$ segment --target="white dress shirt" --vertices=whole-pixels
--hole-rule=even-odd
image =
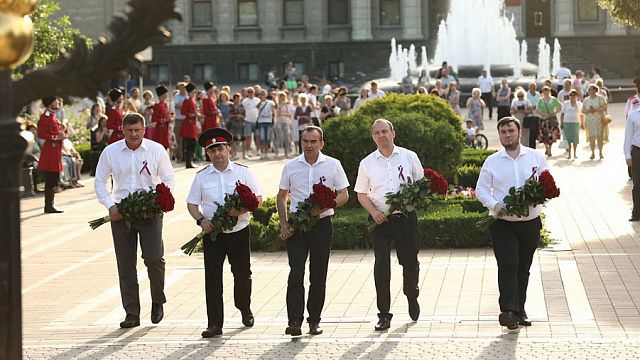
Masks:
[[[354,190],[358,193],[366,194],[378,210],[385,213],[391,207],[386,202],[386,194],[398,192],[401,184],[406,183],[410,177],[414,181],[418,180],[424,177],[424,170],[420,161],[416,153],[402,147],[394,146],[392,153],[388,158],[384,156],[377,150],[370,154],[361,161],[359,166],[357,178]]]
[[[624,141],[624,151],[625,159],[631,159],[631,152],[632,146],[640,147],[640,98],[637,94],[628,99],[625,109],[626,121]]]
[[[174,171],[167,152],[161,144],[144,138],[141,144],[136,150],[129,149],[124,138],[107,146],[102,152],[97,165],[94,184],[94,188],[99,202],[108,209],[120,201],[131,193],[142,190],[147,190],[154,187],[161,182],[166,184],[173,192],[174,184]],[[111,194],[107,188],[107,183],[111,174],[113,178],[113,186]]]
[[[493,92],[494,88],[494,81],[492,77],[488,75],[484,78],[481,74],[478,79],[477,83],[479,88],[482,93],[489,93]]]
[[[282,171],[282,175],[279,186],[279,189],[288,191],[291,198],[290,212],[297,212],[298,205],[311,195],[313,191],[313,185],[322,181],[323,184],[333,190],[341,190],[347,188],[349,184],[346,174],[339,160],[321,153],[316,162],[312,165],[305,160],[304,154],[298,156],[287,162]],[[333,215],[335,210],[330,209],[320,214],[320,218]]]
[[[386,93],[382,90],[378,89],[377,90],[375,93],[371,91],[369,93],[368,98],[372,99],[384,96],[385,94]]]
[[[494,207],[499,203],[504,203],[504,199],[508,194],[511,187],[521,187],[532,174],[533,168],[537,169],[536,176],[548,169],[548,165],[543,155],[536,151],[524,146],[520,146],[520,152],[516,159],[511,158],[504,149],[488,157],[482,167],[476,187],[477,198],[484,206],[488,208],[490,215],[495,215]],[[501,219],[509,221],[526,221],[531,220],[539,216],[541,211],[541,206],[529,207],[529,217],[504,216]]]
[[[207,219],[211,219],[218,208],[217,203],[222,205],[226,194],[232,194],[235,192],[236,182],[239,181],[247,186],[253,191],[256,196],[262,196],[263,192],[254,175],[248,167],[230,161],[224,171],[219,171],[211,164],[197,172],[186,200],[188,204],[194,204],[202,207],[202,214]],[[250,215],[248,212],[239,216],[236,224],[233,229],[223,231],[226,233],[231,233],[239,231],[248,226],[250,219]]]

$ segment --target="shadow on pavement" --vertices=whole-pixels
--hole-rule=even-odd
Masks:
[[[520,331],[500,335],[497,340],[489,343],[479,355],[475,358],[476,360],[489,359],[494,359],[498,358],[506,360],[517,360],[516,351]]]
[[[89,357],[98,359],[106,357],[114,354],[125,346],[137,340],[148,333],[154,326],[149,326],[147,327],[139,328],[138,330],[129,334],[121,339],[121,335],[128,333],[131,329],[118,329],[111,332],[96,339],[87,342],[83,344],[74,346],[67,350],[51,358],[53,360],[60,360],[72,358],[78,358],[80,354],[85,353],[97,348],[104,347],[104,348],[96,353],[92,353]],[[111,342],[116,342],[116,344],[107,344]]]
[[[289,358],[293,359],[299,354],[309,345],[309,341],[301,341],[306,337],[292,337],[290,341],[279,343],[263,353],[256,359],[263,360],[267,360],[276,359],[282,357],[282,354],[286,353]]]

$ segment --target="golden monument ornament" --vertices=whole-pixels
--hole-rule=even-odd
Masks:
[[[0,0],[0,12],[9,12],[21,16],[30,15],[35,9],[37,4],[37,0]]]
[[[27,15],[34,11],[37,1],[35,0],[0,0],[0,71],[11,70],[24,63],[30,56],[32,52],[34,43],[34,27],[31,18]]]

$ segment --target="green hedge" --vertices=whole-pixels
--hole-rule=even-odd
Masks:
[[[474,165],[465,165],[459,166],[456,170],[457,172],[456,177],[457,181],[456,183],[461,186],[466,187],[470,187],[475,188],[476,186],[481,169],[481,167]]]
[[[376,148],[371,136],[371,125],[376,118],[386,118],[392,122],[396,131],[396,144],[416,152],[425,167],[434,168],[449,178],[455,177],[455,170],[459,163],[464,140],[459,118],[447,103],[431,96],[390,94],[383,97],[367,102],[357,111],[348,116],[342,116],[336,119],[331,119],[322,125],[325,135],[325,145],[323,152],[338,159],[340,159],[351,184],[355,183],[359,162]]]
[[[461,160],[461,165],[474,165],[480,167],[483,165],[486,158],[497,151],[492,149],[471,149],[467,148],[462,151]]]

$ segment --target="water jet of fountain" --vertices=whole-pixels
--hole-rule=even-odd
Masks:
[[[414,44],[411,44],[409,48],[408,57],[408,68],[414,72],[417,70],[416,53]]]
[[[555,75],[560,67],[560,63],[561,55],[560,53],[561,47],[557,38],[555,38],[554,43],[553,53],[552,60],[552,67],[553,71],[552,74]]]
[[[546,79],[550,77],[550,73],[549,69],[550,65],[550,50],[549,46],[546,42],[546,38],[542,37],[539,42],[538,47],[538,79],[542,80]]]

